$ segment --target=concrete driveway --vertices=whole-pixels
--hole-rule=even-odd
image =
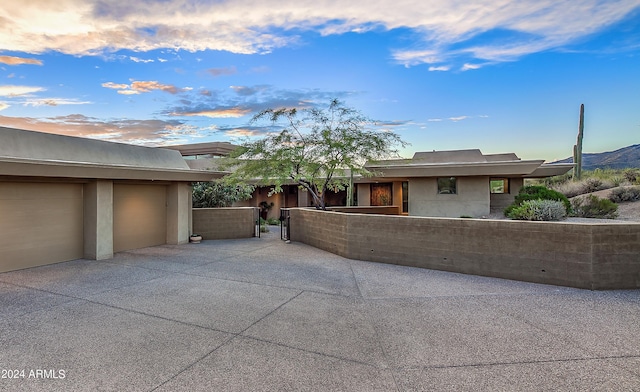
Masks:
[[[281,242],[277,231],[258,239],[206,241],[200,244],[155,247],[120,253],[107,262],[82,260],[0,274],[0,391],[344,391],[503,390],[640,391],[640,290],[595,292],[344,259],[303,244]]]

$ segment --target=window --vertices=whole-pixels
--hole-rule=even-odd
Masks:
[[[510,193],[509,190],[509,179],[507,178],[491,178],[490,181],[490,190],[491,194],[506,194]]]
[[[455,194],[457,193],[456,186],[456,177],[447,177],[445,178],[437,178],[438,194]]]
[[[408,181],[404,181],[403,183],[402,181],[402,212],[404,213],[408,213],[408,193],[409,187],[408,189],[409,184]]]

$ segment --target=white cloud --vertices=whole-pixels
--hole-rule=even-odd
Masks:
[[[135,95],[140,94],[140,92],[136,90],[118,90],[117,93],[123,95]]]
[[[142,59],[137,57],[131,56],[130,55],[129,59],[137,63],[151,63],[155,61],[152,59]]]
[[[434,0],[427,2],[415,0],[376,0],[349,3],[326,0],[281,0],[276,7],[273,2],[249,0],[222,0],[213,2],[176,0],[148,1],[115,0],[107,2],[98,0],[65,0],[61,3],[48,0],[33,0],[26,2],[4,1],[0,7],[0,50],[30,53],[41,53],[51,50],[74,55],[100,54],[126,49],[142,52],[158,49],[197,51],[210,49],[241,53],[264,53],[300,41],[292,32],[314,30],[324,35],[369,31],[373,29],[411,29],[416,37],[410,48],[396,48],[392,54],[395,60],[404,65],[451,63],[454,59],[463,58],[455,63],[474,62],[479,59],[492,62],[512,60],[527,54],[561,47],[604,28],[622,19],[640,6],[640,0],[578,0],[574,1],[540,0],[482,0],[466,1]],[[465,43],[484,32],[502,31],[505,35],[481,45]]]
[[[449,71],[450,69],[450,67],[448,66],[431,66],[427,69],[430,71]]]
[[[456,122],[464,120],[469,118],[469,116],[459,116],[457,117],[453,117],[447,118],[450,120],[454,122]]]
[[[197,116],[215,118],[239,118],[244,116],[250,113],[252,109],[236,107],[232,107],[230,108],[222,108],[203,110],[196,111],[178,112],[174,112],[170,115],[177,116],[188,116],[190,117]]]
[[[11,106],[9,105],[8,104],[4,102],[0,102],[0,111],[1,111],[8,108],[9,107]]]
[[[0,96],[15,97],[20,96],[29,95],[33,93],[42,91],[45,89],[41,87],[26,86],[6,85],[0,85]]]
[[[90,104],[93,102],[87,101],[79,101],[74,99],[56,98],[42,98],[40,99],[29,99],[24,101],[22,105],[35,107],[42,106],[49,106],[70,105],[79,105]]]
[[[478,69],[482,67],[483,66],[479,64],[475,64],[465,63],[461,68],[462,71],[473,70]]]
[[[106,82],[101,84],[102,87],[113,89],[125,89],[129,88],[129,85],[127,84],[122,84],[111,82]]]
[[[173,85],[160,83],[157,81],[134,81],[132,80],[130,84],[125,84],[110,82],[101,83],[103,88],[116,89],[118,94],[131,95],[150,92],[156,90],[164,91],[171,94],[175,94],[186,91],[190,91],[192,87],[182,88],[178,88]]]

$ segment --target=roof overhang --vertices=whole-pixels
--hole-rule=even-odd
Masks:
[[[544,162],[543,160],[517,160],[519,161],[475,162],[470,162],[458,163],[454,162],[445,164],[439,163],[422,163],[391,165],[385,165],[381,162],[367,165],[366,168],[378,174],[375,176],[390,177],[406,177],[404,178],[417,177],[466,176],[509,176],[516,177],[529,175],[537,170]]]
[[[556,164],[544,164],[537,168],[534,172],[529,174],[523,177],[530,178],[542,178],[560,175],[562,175],[566,173],[574,168],[574,163],[558,163]]]
[[[201,171],[159,168],[161,169],[143,167],[111,165],[45,160],[37,160],[18,158],[0,157],[0,175],[8,176],[58,178],[97,179],[132,180],[167,181],[195,182],[202,181],[208,181],[225,176],[226,172]]]
[[[180,145],[176,145],[162,146],[162,148],[180,151],[182,156],[210,155],[219,156],[227,156],[239,146],[226,142],[207,142],[205,143],[199,143]]]

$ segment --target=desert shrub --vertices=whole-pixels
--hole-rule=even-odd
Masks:
[[[553,200],[561,202],[565,208],[565,214],[569,212],[571,208],[571,204],[565,195],[557,191],[549,189],[543,186],[537,186],[528,186],[522,187],[517,195],[516,195],[514,203],[505,209],[504,213],[507,217],[514,208],[518,207],[524,202],[530,200]]]
[[[591,177],[593,178],[588,178],[584,180],[585,188],[585,192],[583,193],[590,193],[606,189],[613,187],[612,184],[609,184],[608,181],[600,179],[601,178]]]
[[[267,225],[260,225],[260,232],[265,233],[269,232],[270,231]]]
[[[562,175],[548,177],[541,179],[536,183],[535,181],[534,184],[540,183],[548,188],[554,188],[563,184],[565,184],[571,180],[573,175],[571,171]]]
[[[511,210],[508,217],[519,220],[544,221],[558,221],[566,218],[567,214],[566,208],[563,202],[556,200],[544,200],[538,199],[536,200],[527,200]]]
[[[623,170],[622,174],[626,181],[632,184],[636,183],[636,182],[640,181],[640,169],[637,169],[630,168]]]
[[[569,181],[555,184],[551,188],[563,194],[567,197],[570,198],[580,195],[594,192],[611,188],[622,185],[626,180],[621,176],[612,174],[608,177],[605,177],[602,170],[598,173],[599,177],[589,177],[579,181]]]
[[[612,190],[609,196],[609,200],[616,203],[625,202],[636,201],[640,201],[640,187],[625,187],[617,188]]]
[[[617,216],[618,205],[608,199],[600,198],[594,195],[587,195],[589,196],[574,198],[571,203],[572,205],[572,216],[587,218],[592,218],[615,219]]]
[[[587,193],[586,188],[584,182],[580,181],[580,182],[569,181],[564,183],[553,186],[552,190],[553,189],[563,194],[568,198],[570,198]]]
[[[620,176],[612,176],[610,180],[611,182],[612,187],[618,187],[624,184],[626,180],[625,179],[624,177]]]

